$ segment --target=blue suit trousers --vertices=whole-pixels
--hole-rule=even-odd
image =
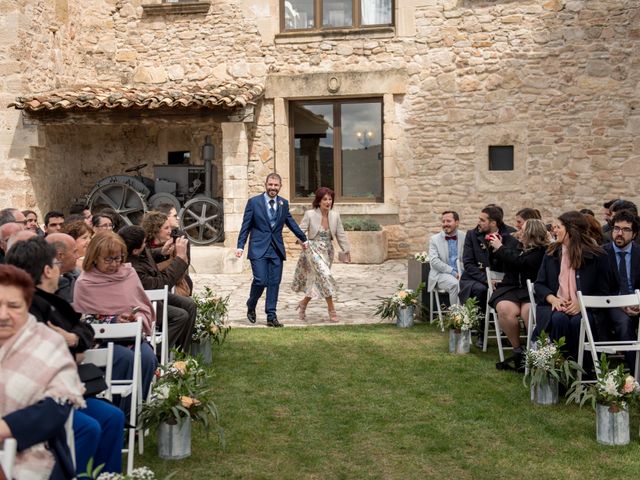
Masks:
[[[251,260],[253,276],[249,298],[247,302],[248,309],[254,310],[260,297],[265,289],[267,290],[265,306],[265,312],[268,320],[276,319],[276,314],[279,289],[282,277],[283,263],[282,259],[271,244],[264,257]]]

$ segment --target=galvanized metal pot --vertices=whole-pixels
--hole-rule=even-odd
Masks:
[[[606,405],[596,404],[596,428],[597,442],[606,445],[627,445],[630,441],[630,433],[629,414],[628,407],[620,408],[616,411],[612,412],[610,407]]]
[[[471,331],[469,330],[459,331],[454,329],[450,329],[449,348],[449,353],[463,354],[467,354],[470,352],[471,342]]]
[[[177,460],[189,457],[191,454],[191,420],[186,418],[174,425],[168,424],[164,422],[159,425],[158,432],[158,453],[160,458],[170,460]]]
[[[409,306],[405,308],[397,308],[396,313],[397,322],[396,323],[397,327],[404,328],[412,327],[414,323],[413,319],[414,315],[414,306]]]
[[[553,405],[558,404],[558,381],[553,378],[549,378],[545,384],[539,385],[531,384],[531,401],[536,404],[541,405]]]
[[[211,339],[207,339],[200,342],[193,342],[191,346],[191,353],[193,356],[202,355],[203,363],[209,366],[212,362],[212,346]]]

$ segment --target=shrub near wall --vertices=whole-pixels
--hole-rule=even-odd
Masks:
[[[350,244],[351,262],[361,264],[378,264],[383,262],[387,259],[388,253],[388,242],[387,233],[380,225],[377,221],[369,218],[344,218],[343,223]]]

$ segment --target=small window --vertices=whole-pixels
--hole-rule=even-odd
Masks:
[[[190,151],[174,151],[172,152],[168,152],[168,165],[173,165],[190,164]]]
[[[514,170],[514,146],[489,146],[489,171],[509,171]]]
[[[281,27],[283,31],[300,30],[318,30],[342,28],[360,28],[382,26],[389,26],[393,24],[393,0],[281,0]]]

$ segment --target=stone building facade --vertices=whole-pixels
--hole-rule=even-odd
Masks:
[[[150,165],[142,172],[152,177],[151,165],[166,163],[169,151],[190,151],[192,163],[203,163],[198,152],[206,134],[212,136],[215,147],[216,193],[224,199],[225,247],[234,247],[246,198],[260,191],[265,175],[274,169],[284,177],[283,195],[294,198],[292,103],[373,98],[382,105],[381,137],[378,141],[382,195],[375,200],[346,198],[337,205],[343,215],[376,217],[388,231],[390,257],[401,257],[422,249],[430,233],[438,230],[440,211],[453,208],[461,213],[463,227],[473,227],[480,207],[491,202],[504,206],[508,221],[521,206],[536,206],[548,217],[576,207],[598,210],[603,201],[617,197],[640,199],[640,8],[635,0],[395,0],[391,25],[376,28],[285,31],[281,19],[289,2],[274,0],[219,0],[170,3],[148,0],[14,0],[0,2],[0,165],[0,203],[20,207],[63,208],[87,192],[97,180],[140,162]],[[190,91],[228,84],[254,86],[259,94],[231,109],[222,102],[214,108],[90,109],[61,107],[55,112],[49,110],[67,92],[90,86],[118,89]],[[513,169],[489,170],[488,150],[490,146],[512,146]],[[36,96],[50,102],[39,111],[31,111],[27,103]],[[293,199],[294,212],[300,215],[311,202]],[[369,175],[356,167],[342,173],[349,176]],[[6,107],[21,96],[20,109]]]

